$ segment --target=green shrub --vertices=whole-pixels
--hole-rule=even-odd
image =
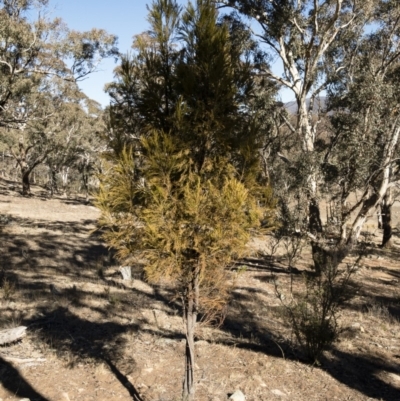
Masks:
[[[328,263],[322,270],[320,275],[304,275],[304,290],[300,293],[293,294],[289,303],[284,302],[285,298],[276,285],[276,290],[279,298],[284,306],[285,316],[294,333],[294,336],[306,355],[313,363],[317,363],[323,351],[327,349],[338,337],[340,333],[340,329],[337,322],[337,313],[349,295],[348,286],[350,278],[356,267],[359,260],[343,269],[339,269],[338,263]]]

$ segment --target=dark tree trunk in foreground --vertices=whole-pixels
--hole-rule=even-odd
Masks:
[[[22,195],[27,196],[28,196],[31,194],[30,189],[30,177],[31,169],[21,167],[22,177]]]
[[[312,234],[318,238],[323,231],[322,222],[320,216],[320,211],[318,201],[314,198],[310,200],[309,207],[309,229]],[[317,275],[320,275],[322,271],[326,265],[326,250],[316,241],[312,241],[311,244],[313,261],[314,265],[314,269]]]
[[[311,233],[313,234],[317,234],[322,233],[323,230],[322,223],[320,215],[320,210],[318,202],[315,198],[314,198],[310,200],[309,207],[309,228]]]
[[[390,248],[392,245],[392,233],[391,214],[391,210],[393,203],[392,195],[391,193],[391,189],[389,188],[386,193],[381,204],[382,217],[382,221],[383,235],[381,247],[384,248]]]

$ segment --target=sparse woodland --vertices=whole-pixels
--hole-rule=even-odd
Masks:
[[[285,399],[396,400],[400,390],[400,292],[400,219],[397,215],[400,187],[400,5],[397,0],[193,0],[182,6],[176,0],[153,0],[148,6],[148,30],[133,37],[132,53],[119,54],[115,36],[97,27],[87,32],[72,31],[60,20],[46,18],[47,0],[1,0],[0,5],[0,232],[0,275],[1,299],[0,344],[0,385],[11,394],[52,401],[35,389],[38,384],[21,376],[16,363],[46,363],[44,344],[56,361],[74,357],[70,372],[86,363],[97,374],[100,365],[124,390],[130,400],[223,400],[242,400],[242,390],[249,400]],[[105,87],[111,103],[105,108],[79,90],[78,81],[96,72],[101,59],[116,58],[115,79]],[[35,356],[23,359],[1,352],[26,342]],[[287,105],[280,101],[280,89],[290,90],[295,101]],[[275,377],[285,391],[266,383],[266,377]],[[236,361],[248,372],[235,380]],[[385,344],[378,355],[370,349],[374,341]],[[114,399],[116,392],[107,394],[82,399]],[[280,360],[273,368],[261,358],[266,356]],[[220,372],[202,358],[206,353],[215,366],[221,361]],[[21,312],[30,300],[37,306]],[[130,361],[128,370],[120,366],[126,358]],[[72,390],[61,393],[68,401]],[[155,363],[157,352],[165,357]],[[29,12],[39,10],[36,20]],[[231,364],[226,370],[221,360]],[[164,379],[171,369],[171,380]]]

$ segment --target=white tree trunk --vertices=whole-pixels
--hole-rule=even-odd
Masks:
[[[382,162],[382,178],[378,190],[377,190],[365,198],[359,211],[352,225],[347,241],[348,244],[352,244],[356,243],[360,235],[362,227],[370,214],[376,211],[391,185],[390,184],[392,165],[399,138],[400,131],[400,127],[397,126],[393,129],[391,137],[385,146],[384,155],[384,159]],[[379,170],[375,173],[378,174]]]

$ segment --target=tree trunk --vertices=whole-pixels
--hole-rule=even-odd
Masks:
[[[361,232],[362,227],[366,220],[368,215],[382,203],[385,196],[390,189],[390,183],[392,176],[392,165],[395,152],[396,151],[400,133],[400,127],[396,126],[393,129],[392,136],[385,146],[385,156],[382,162],[383,167],[381,181],[380,181],[378,190],[374,189],[374,191],[371,195],[367,196],[363,202],[360,210],[352,226],[350,235],[347,239],[347,245],[352,246],[356,243]],[[378,188],[378,185],[374,186]]]
[[[31,194],[30,189],[30,175],[31,171],[30,169],[25,167],[21,167],[22,177],[22,195],[24,196],[28,196]]]
[[[392,235],[391,214],[391,210],[393,203],[392,195],[391,193],[391,189],[389,188],[385,195],[381,204],[382,221],[383,235],[381,247],[384,248],[390,248],[392,245]]]
[[[56,192],[57,190],[57,185],[56,176],[57,172],[56,169],[52,168],[50,168],[50,196],[53,197],[55,191]]]
[[[313,242],[311,244],[312,252],[313,264],[313,268],[315,272],[319,277],[326,265],[327,259],[327,254],[323,247],[318,244],[319,243]]]
[[[320,235],[323,231],[322,223],[320,215],[320,211],[318,202],[316,198],[312,198],[309,202],[309,228],[310,232],[318,238],[320,238]],[[320,245],[318,242],[313,242],[311,243],[313,262],[313,267],[317,275],[321,275],[323,269],[326,264],[326,253],[324,249]]]
[[[347,239],[347,226],[348,220],[342,220],[340,227],[340,243],[345,243]]]
[[[382,206],[381,204],[379,208],[378,206],[377,221],[378,219],[378,229],[383,229],[382,212],[383,214]]]
[[[352,246],[356,244],[360,235],[363,226],[368,216],[372,209],[377,207],[380,202],[380,198],[377,193],[373,193],[366,199],[364,201],[358,214],[351,227],[350,234],[347,239],[347,245]]]
[[[317,198],[318,186],[315,174],[314,172],[307,177],[308,187],[308,228],[311,233],[319,239],[323,231],[322,220],[321,222],[319,203]],[[298,98],[298,125],[301,137],[303,138],[303,152],[307,155],[312,155],[314,151],[314,137],[312,127],[310,123],[308,114],[306,96],[304,95]],[[317,275],[320,275],[326,264],[326,253],[325,251],[318,242],[311,242],[314,269]]]
[[[195,351],[194,338],[198,312],[199,292],[199,269],[197,265],[193,270],[192,274],[192,278],[189,282],[185,296],[187,298],[184,300],[185,306],[184,311],[184,315],[186,327],[186,337],[185,360],[185,372],[183,386],[183,401],[194,401],[195,397],[195,383],[194,379],[195,371],[194,373],[195,365]]]
[[[87,170],[86,166],[85,165],[82,169],[82,183],[84,188],[85,194],[85,198],[86,202],[88,201],[89,197],[89,188],[88,184],[89,180],[89,173]]]
[[[318,202],[316,198],[312,198],[309,202],[309,229],[312,234],[317,234],[322,233],[323,230],[322,223],[320,215],[320,211]]]
[[[62,168],[61,174],[63,190],[64,193],[66,193],[67,189],[69,174],[69,169],[71,168],[63,166],[65,167]]]
[[[12,155],[15,159],[21,169],[22,177],[22,193],[25,197],[31,194],[30,189],[30,174],[36,166],[44,161],[47,156],[47,153],[45,153],[34,161],[28,162],[28,158],[27,155],[29,151],[32,147],[25,147],[23,138],[22,136],[19,140],[18,150],[18,154],[15,153],[11,146],[10,151]]]

